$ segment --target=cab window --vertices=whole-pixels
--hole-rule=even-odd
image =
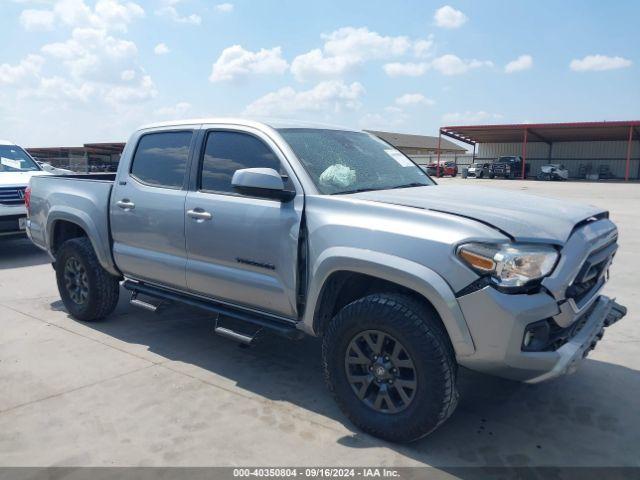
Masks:
[[[192,135],[192,131],[172,131],[147,134],[141,137],[135,152],[130,172],[131,176],[143,183],[153,186],[176,189],[183,188]]]
[[[232,178],[236,170],[248,168],[271,168],[283,174],[280,162],[277,156],[262,140],[248,133],[229,131],[210,131],[207,136],[204,153],[201,164],[199,188],[204,191],[227,193],[235,193],[231,183]]]

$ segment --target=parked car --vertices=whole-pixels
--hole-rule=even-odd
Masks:
[[[497,159],[497,161],[490,164],[489,178],[501,177],[506,179],[521,178],[522,172],[523,158],[520,156],[502,156]],[[530,164],[525,164],[525,176],[530,172]]]
[[[439,171],[439,177],[450,176],[455,177],[458,173],[458,167],[456,163],[452,161],[447,161],[445,162],[441,162],[439,168],[437,162],[432,162],[428,164],[426,170],[429,175],[434,176],[438,176],[438,169]]]
[[[164,302],[183,303],[214,312],[214,331],[226,337],[248,344],[262,328],[294,339],[303,334],[322,336],[322,364],[327,385],[344,413],[363,431],[393,441],[411,441],[430,433],[452,414],[458,401],[457,366],[534,384],[572,371],[602,337],[604,328],[624,316],[626,309],[601,293],[617,245],[618,230],[604,209],[515,192],[458,185],[439,186],[403,154],[366,132],[311,127],[305,123],[261,123],[240,119],[213,119],[155,124],[136,131],[126,145],[116,174],[31,178],[28,232],[34,243],[48,252],[54,263],[59,292],[67,310],[78,320],[91,321],[109,316],[118,302],[120,282],[132,293],[131,304],[154,311]]]
[[[542,165],[540,171],[537,176],[538,180],[567,180],[569,177],[569,172],[563,164],[545,164],[547,165]]]
[[[46,162],[36,160],[36,162],[42,169],[43,170],[49,173],[56,175],[65,175],[72,174],[75,173],[71,170],[61,168],[52,166],[52,165]]]
[[[46,174],[26,151],[12,142],[0,140],[0,237],[18,235],[24,235],[26,226],[25,190],[31,177]]]
[[[481,178],[485,178],[489,177],[490,171],[490,162],[482,162],[480,163],[474,163],[469,166],[467,170],[467,177]]]

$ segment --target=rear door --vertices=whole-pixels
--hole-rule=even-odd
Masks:
[[[123,168],[119,171],[112,194],[110,212],[114,259],[120,270],[129,277],[178,288],[186,288],[186,267],[185,220],[184,211],[189,160],[195,129],[187,128],[145,133],[139,137],[128,170]]]
[[[198,171],[192,174],[192,188],[186,198],[187,286],[193,292],[233,304],[257,309],[290,318],[296,317],[296,291],[298,240],[304,199],[302,189],[286,161],[272,140],[258,130],[237,128],[215,129],[202,132],[201,152],[196,163]],[[283,174],[286,189],[296,190],[298,195],[289,202],[243,195],[235,191],[230,183],[235,171],[243,168],[273,168]],[[193,211],[199,214],[191,217]]]

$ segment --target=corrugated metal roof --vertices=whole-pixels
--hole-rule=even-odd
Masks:
[[[437,150],[438,144],[438,137],[388,132],[369,130],[364,130],[367,132],[379,137],[397,148],[413,148]],[[462,153],[467,150],[454,143],[443,138],[441,141],[440,151],[456,151]]]
[[[470,143],[506,143],[523,141],[526,129],[528,142],[543,142],[547,143],[581,141],[605,141],[628,140],[630,127],[635,130],[634,138],[640,135],[640,121],[611,121],[609,122],[587,122],[565,123],[492,125],[448,126],[440,128],[442,133],[458,140]]]

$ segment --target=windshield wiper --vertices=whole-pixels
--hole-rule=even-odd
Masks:
[[[391,189],[395,189],[408,188],[424,186],[428,186],[428,184],[423,184],[418,182],[414,182],[412,183],[406,184],[388,188]]]
[[[412,182],[414,183],[405,184],[392,187],[382,188],[362,188],[351,190],[335,192],[330,195],[349,194],[372,191],[377,191],[393,189],[409,188],[414,187],[428,186],[429,185],[417,182]]]
[[[331,193],[331,195],[350,194],[364,192],[380,190],[379,188],[360,188],[358,189],[350,190]]]

